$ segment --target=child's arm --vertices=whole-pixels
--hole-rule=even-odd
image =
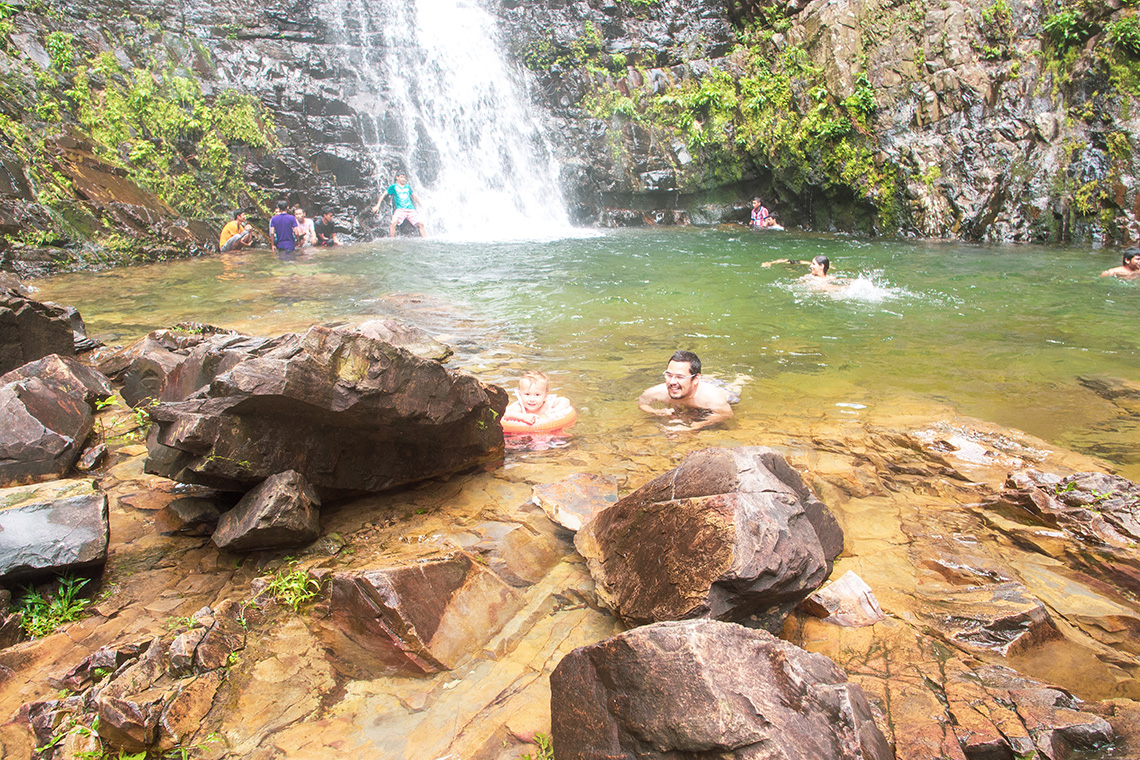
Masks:
[[[548,410],[544,416],[559,416],[571,408],[571,404],[567,398],[558,396],[552,394],[550,406]]]
[[[509,404],[503,414],[503,421],[510,420],[522,422],[529,425],[533,424],[538,419],[537,415],[526,413],[519,402],[516,401]]]

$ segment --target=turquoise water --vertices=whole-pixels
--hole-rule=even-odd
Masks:
[[[1120,262],[1115,252],[1040,246],[998,247],[751,232],[738,228],[610,231],[548,242],[460,244],[437,239],[399,239],[348,247],[284,262],[263,251],[43,280],[38,296],[79,307],[93,335],[118,343],[181,320],[213,323],[259,334],[274,334],[318,322],[400,313],[456,346],[455,364],[508,387],[524,368],[537,367],[551,374],[555,391],[568,396],[583,413],[575,430],[579,445],[658,434],[657,422],[642,418],[633,402],[643,388],[656,383],[671,351],[683,347],[701,354],[706,372],[742,389],[731,430],[778,428],[822,413],[859,413],[872,420],[904,403],[947,405],[964,414],[1018,428],[1052,442],[1106,457],[1132,478],[1140,477],[1140,422],[1085,388],[1076,378],[1092,374],[1137,382],[1140,338],[1133,326],[1140,311],[1140,283],[1097,278],[1098,272]],[[809,259],[819,253],[832,258],[832,273],[848,279],[845,286],[825,292],[800,280],[807,267],[759,264],[777,258]]]

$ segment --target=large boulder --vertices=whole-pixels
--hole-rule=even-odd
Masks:
[[[864,693],[826,656],[810,653],[765,632],[718,621],[696,620],[659,623],[634,629],[601,642],[574,650],[561,661],[551,676],[552,739],[559,760],[595,758],[752,758],[756,760],[886,760],[894,755],[874,721]]]
[[[219,548],[231,551],[248,551],[258,549],[290,548],[309,544],[319,536],[319,517],[320,499],[304,477],[293,471],[287,471],[272,476],[245,495],[233,509],[222,514],[212,538]]]
[[[25,297],[14,290],[0,291],[0,375],[28,363],[52,354],[75,356],[75,340],[70,311],[53,303],[41,303]]]
[[[149,473],[226,490],[247,490],[270,475],[292,469],[304,475],[320,492],[333,495],[356,492],[375,492],[501,459],[504,437],[497,421],[508,403],[503,389],[485,385],[468,374],[449,370],[436,361],[424,360],[403,349],[353,330],[317,326],[302,335],[287,336],[259,355],[245,359],[182,402],[160,403],[150,410],[158,428],[146,466]]]
[[[740,621],[750,617],[769,630],[778,630],[791,609],[826,580],[843,544],[843,533],[831,513],[804,485],[799,475],[777,451],[765,447],[713,448],[689,455],[675,470],[662,475],[598,514],[576,534],[575,546],[587,561],[601,600],[630,625],[698,617]]]
[[[41,575],[88,570],[105,565],[109,538],[108,506],[106,494],[89,493],[54,500],[22,504],[0,510],[0,583],[20,582]]]
[[[330,620],[325,631],[326,642],[335,656],[334,666],[353,677],[373,678],[397,673],[420,675],[451,669],[490,640],[521,607],[523,598],[494,573],[461,551],[446,555],[429,557],[411,564],[358,572],[334,574],[331,581]]]
[[[80,456],[83,444],[94,425],[94,405],[112,395],[113,391],[107,379],[97,372],[69,357],[51,355],[27,364],[0,376],[0,486],[64,475]]]

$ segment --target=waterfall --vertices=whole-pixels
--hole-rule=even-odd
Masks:
[[[569,235],[571,228],[558,180],[558,166],[526,94],[523,72],[506,61],[496,19],[475,0],[327,0],[326,18],[339,38],[343,66],[355,71],[361,88],[350,104],[370,122],[363,129],[376,154],[378,192],[388,187],[397,168],[406,170],[430,235],[463,240],[544,239]]]

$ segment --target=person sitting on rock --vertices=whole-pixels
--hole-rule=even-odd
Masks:
[[[516,421],[531,426],[539,424],[546,420],[556,419],[564,416],[572,409],[568,399],[549,393],[549,381],[546,375],[540,371],[530,370],[521,375],[518,383],[517,400],[508,405],[503,416],[503,422]]]
[[[1140,277],[1140,248],[1132,248],[1125,250],[1122,256],[1122,265],[1108,269],[1101,273],[1100,277],[1112,276],[1123,279],[1135,279]]]
[[[732,400],[729,390],[712,381],[702,381],[700,359],[695,353],[679,349],[672,356],[663,375],[664,382],[648,389],[642,393],[638,401],[639,408],[644,412],[657,416],[672,417],[681,421],[682,426],[692,430],[698,430],[723,421],[735,416],[730,404]],[[691,421],[684,425],[681,419],[682,414],[688,416]]]
[[[328,247],[340,245],[337,235],[338,229],[333,220],[333,213],[330,211],[325,211],[320,218],[315,221],[314,225],[314,229],[317,239],[317,245],[323,247]]]
[[[246,222],[246,215],[244,210],[238,209],[233,212],[233,219],[224,226],[219,237],[219,251],[224,252],[237,251],[251,246],[253,239],[253,230]]]
[[[297,247],[315,246],[318,243],[313,220],[307,218],[302,207],[299,206],[294,209],[294,216],[297,221]]]
[[[762,200],[758,197],[752,198],[752,209],[750,218],[752,227],[758,229],[774,228],[779,226],[774,218],[771,217],[767,208],[762,205]]]

